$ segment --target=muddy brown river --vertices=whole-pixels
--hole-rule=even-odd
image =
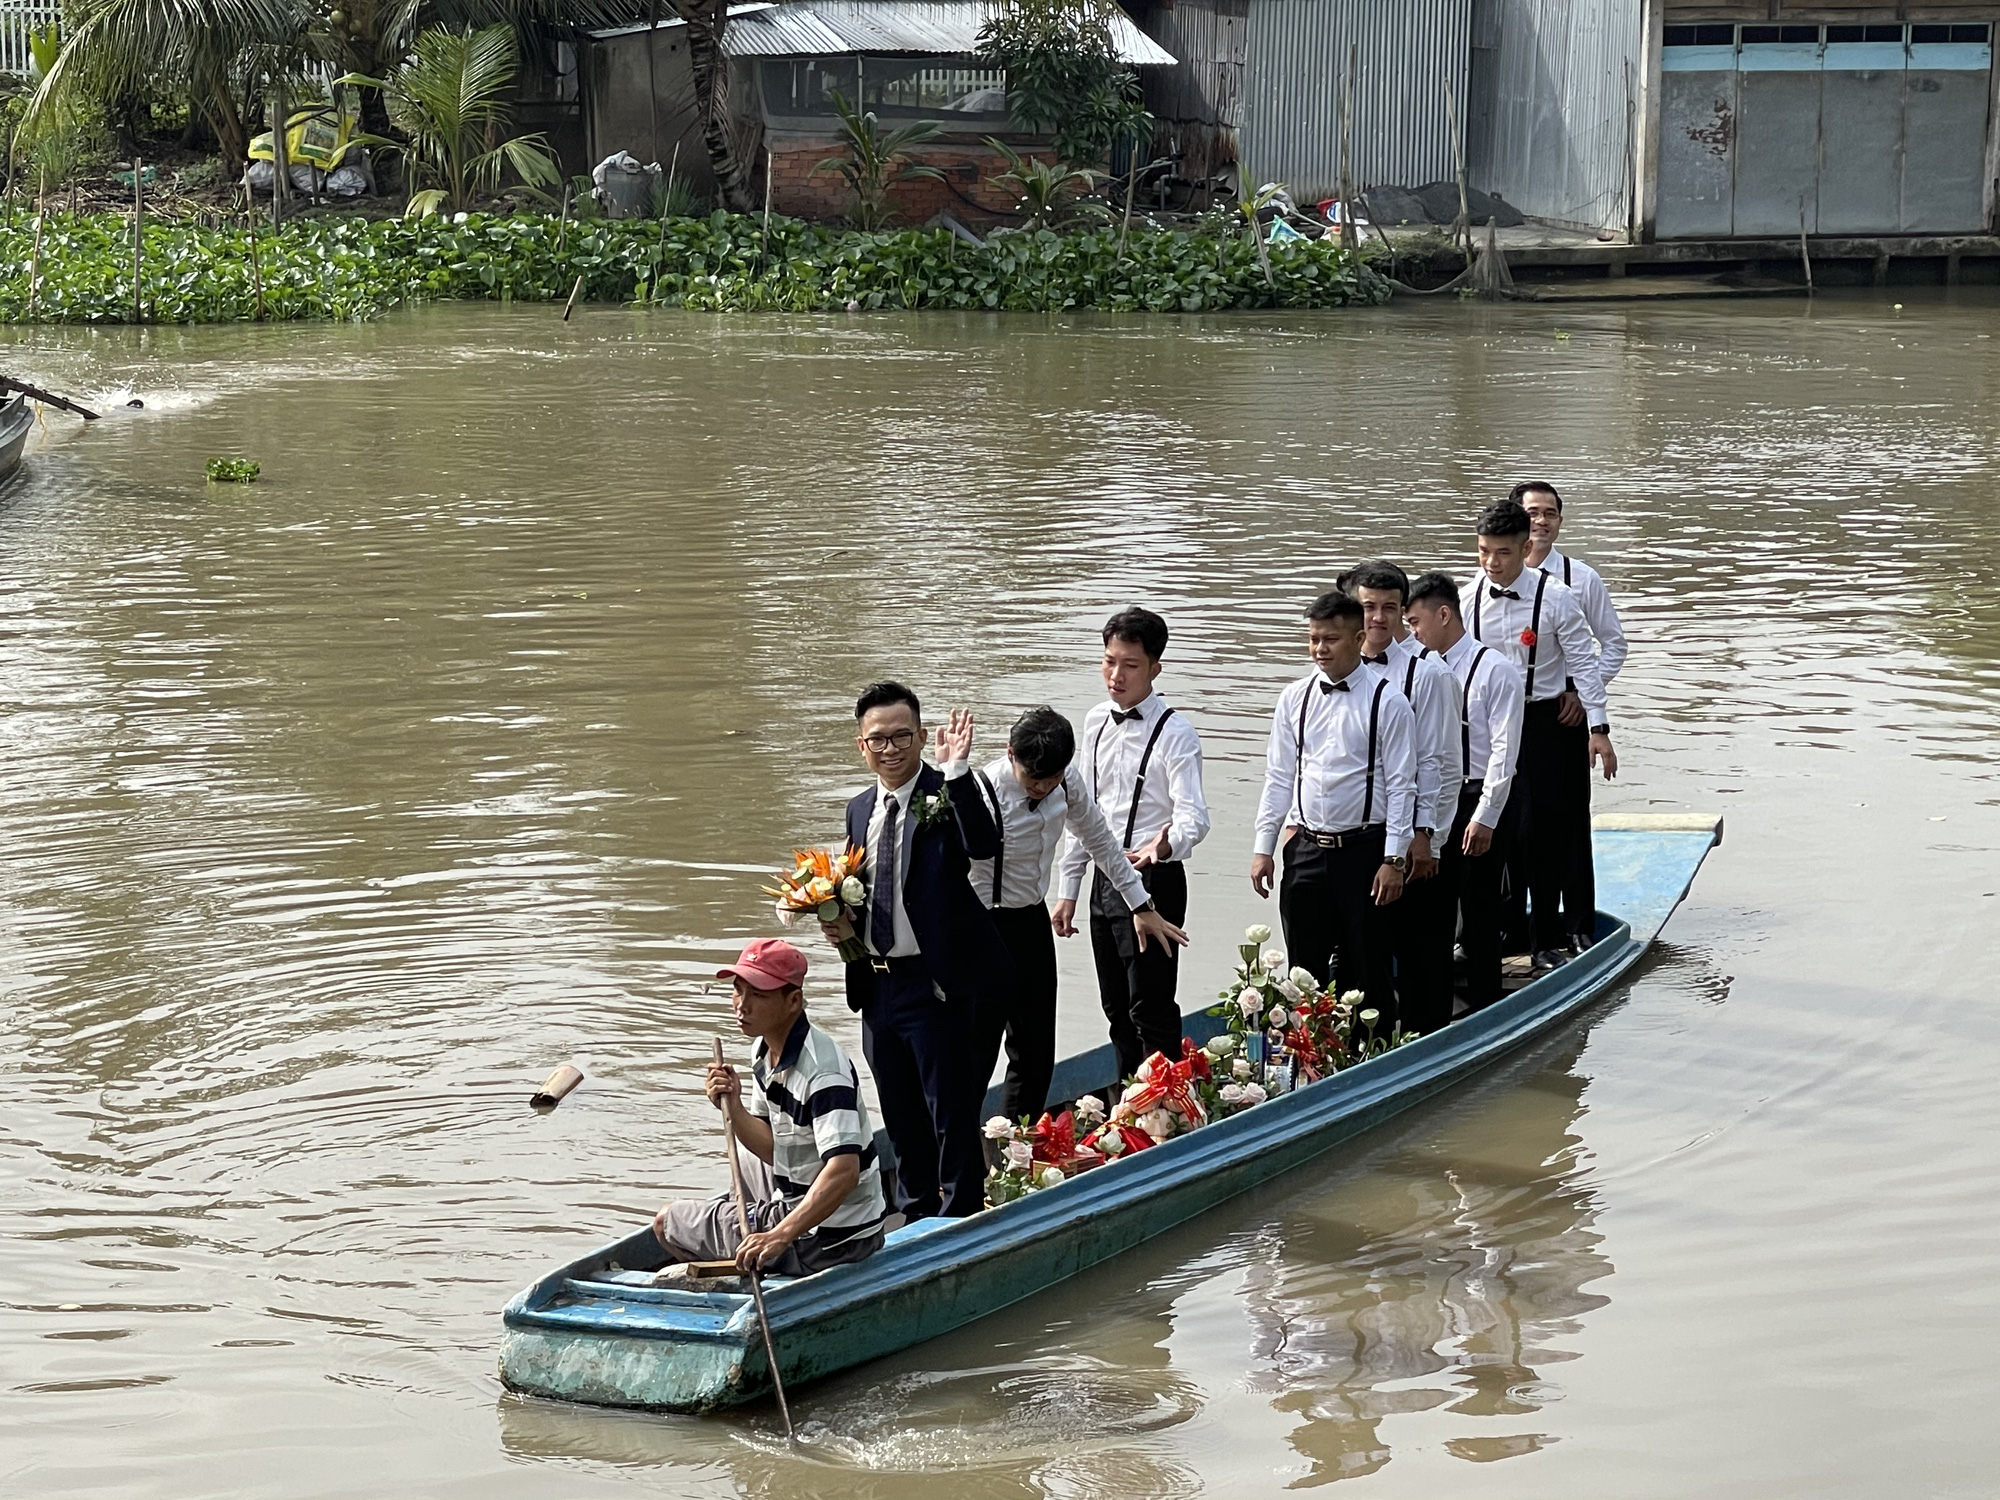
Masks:
[[[1999,1468],[2000,1230],[2000,296],[1969,290],[1600,309],[1410,305],[1313,317],[1095,321],[931,315],[785,319],[445,306],[358,327],[6,331],[0,369],[126,409],[89,428],[54,418],[0,499],[0,1469],[7,1494],[61,1497],[992,1497],[1259,1496],[1347,1481],[1355,1497],[1990,1497]],[[707,1420],[611,1413],[510,1397],[495,1378],[500,1307],[543,1270],[637,1224],[665,1197],[726,1181],[697,1069],[728,1008],[706,977],[770,920],[758,877],[796,842],[838,837],[842,801],[862,783],[848,711],[857,685],[886,673],[976,712],[988,750],[1021,706],[1089,707],[1102,616],[1143,600],[1173,623],[1164,690],[1203,732],[1215,831],[1195,856],[1185,997],[1219,988],[1243,924],[1272,916],[1245,879],[1270,702],[1301,665],[1301,606],[1369,553],[1466,571],[1476,507],[1533,474],[1569,497],[1564,546],[1603,569],[1634,643],[1611,704],[1623,769],[1599,809],[1722,812],[1728,833],[1647,963],[1576,1024],[1318,1163],[1005,1314],[793,1395],[807,1441],[788,1451],[767,1407]],[[1065,1051],[1103,1039],[1083,938],[1063,945]],[[530,1113],[526,1094],[567,1058],[590,1078],[557,1112]],[[859,1053],[824,947],[815,1014]],[[257,485],[204,486],[207,457],[259,457]]]

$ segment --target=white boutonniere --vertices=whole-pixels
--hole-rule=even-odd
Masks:
[[[913,811],[918,829],[941,825],[949,821],[953,814],[947,791],[941,790],[933,794],[916,793],[913,799]]]

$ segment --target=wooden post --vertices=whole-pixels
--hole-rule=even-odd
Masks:
[[[132,239],[133,317],[135,324],[143,321],[143,231],[144,209],[143,184],[143,161],[135,155],[133,162],[133,216]]]
[[[44,225],[46,214],[46,166],[40,172],[38,202],[30,270],[30,290],[27,319],[31,324],[35,321],[37,309],[40,281],[40,265]]]
[[[562,314],[561,320],[566,323],[570,320],[573,310],[584,284],[585,277],[581,274],[577,274],[572,289]]]
[[[766,146],[766,177],[762,229],[760,240],[759,275],[764,275],[767,265],[769,224],[772,210],[774,163],[773,152]]]
[[[282,205],[289,188],[287,153],[285,130],[288,114],[285,92],[282,81],[273,79],[271,106],[273,146],[273,165],[272,222],[274,231],[281,225],[283,216]]]
[[[567,222],[573,191],[573,184],[566,182],[561,203],[558,242],[556,252],[559,257],[565,252]]]
[[[664,188],[660,214],[659,235],[655,253],[652,277],[649,283],[648,302],[657,301],[657,285],[660,274],[663,270],[668,218],[672,191],[677,171],[679,144],[676,140]],[[768,208],[767,204],[767,229],[768,225]]]
[[[1444,80],[1448,119],[1448,126],[1451,136],[1459,203],[1458,217],[1453,227],[1453,240],[1460,244],[1468,269],[1472,263],[1473,256],[1469,216],[1467,176],[1464,145],[1455,99],[1455,93],[1448,75]]]
[[[1137,159],[1138,144],[1135,138],[1132,144],[1128,165],[1127,180],[1120,235],[1116,257],[1121,263],[1124,257],[1133,209],[1136,182],[1140,169]]]
[[[245,214],[248,227],[250,259],[255,302],[254,319],[261,322],[265,316],[265,305],[261,277],[257,232],[257,217],[253,208]]]
[[[1810,298],[1814,293],[1813,277],[1806,228],[1805,201],[1802,195],[1799,200],[1800,249],[1807,290]]]
[[[1358,250],[1359,238],[1354,222],[1354,183],[1351,152],[1351,133],[1354,95],[1357,83],[1358,44],[1351,42],[1342,105],[1341,132],[1342,243],[1350,250]]]

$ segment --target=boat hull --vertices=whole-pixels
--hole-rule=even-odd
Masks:
[[[1631,920],[1601,915],[1597,942],[1576,961],[1445,1030],[1189,1134],[967,1220],[924,1220],[896,1232],[876,1257],[807,1278],[766,1284],[766,1304],[788,1387],[901,1350],[982,1318],[1112,1257],[1313,1159],[1462,1080],[1590,1004],[1637,961],[1686,888],[1720,826],[1607,828],[1599,821],[1600,890],[1622,900]],[[702,1412],[752,1399],[769,1390],[769,1376],[748,1296],[658,1289],[638,1284],[662,1259],[647,1230],[557,1271],[509,1303],[500,1362],[503,1381],[518,1391],[597,1404]],[[1105,1047],[1062,1064],[1052,1095],[1060,1098],[1107,1085],[1114,1066]],[[1189,1034],[1202,1041],[1219,1022],[1196,1010],[1187,1015]]]
[[[17,394],[0,400],[0,482],[4,482],[18,466],[28,437],[34,427],[34,416],[24,397]]]

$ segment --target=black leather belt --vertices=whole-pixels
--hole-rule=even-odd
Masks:
[[[1335,832],[1321,831],[1302,826],[1298,829],[1298,836],[1309,840],[1322,849],[1338,849],[1347,845],[1358,843],[1367,837],[1383,835],[1387,825],[1379,824],[1368,824],[1356,828]]]
[[[928,972],[921,954],[891,957],[869,954],[866,960],[873,971],[879,974],[895,973]]]

